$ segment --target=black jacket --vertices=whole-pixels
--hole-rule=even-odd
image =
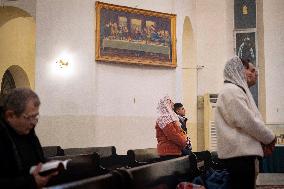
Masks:
[[[180,124],[181,122],[181,127],[186,134],[187,134],[187,127],[186,126],[187,118],[180,116],[178,116],[179,120]]]
[[[24,160],[20,152],[19,147],[16,143],[14,138],[15,134],[13,130],[9,125],[4,119],[2,110],[0,114],[0,171],[0,188],[4,188],[7,189],[11,188],[16,189],[31,189],[36,188],[36,184],[33,176],[29,174],[29,170],[27,169],[27,165],[25,165]],[[34,163],[38,164],[40,162],[44,162],[44,158],[42,148],[38,139],[33,129],[26,137],[27,141],[28,149],[31,149],[32,153],[26,152],[26,160],[29,160],[29,155],[33,159]]]

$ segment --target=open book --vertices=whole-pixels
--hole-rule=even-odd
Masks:
[[[66,170],[67,168],[67,164],[69,160],[70,162],[70,159],[62,161],[60,160],[56,160],[48,162],[47,162],[43,164],[42,165],[40,172],[40,175],[45,176],[43,175],[47,175],[53,172],[58,171]],[[31,175],[32,173],[35,169],[37,165],[31,167],[29,172],[30,172]]]

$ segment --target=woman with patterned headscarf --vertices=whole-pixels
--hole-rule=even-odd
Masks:
[[[251,93],[248,87],[245,72],[249,65],[242,61],[239,57],[236,56],[227,61],[224,70],[224,86],[219,94],[215,114],[215,123],[217,131],[217,136],[218,156],[230,174],[231,180],[231,188],[235,189],[253,189],[255,185],[256,174],[255,171],[257,168],[256,163],[258,158],[264,156],[262,145],[266,145],[270,144],[272,151],[275,143],[275,136],[273,132],[266,127],[261,115],[254,101]]]
[[[167,158],[176,157],[181,155],[181,151],[188,145],[187,137],[181,129],[179,123],[180,125],[179,120],[177,115],[173,110],[173,106],[174,104],[170,97],[166,96],[160,100],[157,107],[158,113],[158,117],[157,119],[155,129],[156,127],[156,137],[158,142],[157,147],[158,154],[162,157]]]

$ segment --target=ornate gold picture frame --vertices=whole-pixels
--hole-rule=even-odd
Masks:
[[[172,67],[176,67],[176,15],[157,12],[121,6],[99,2],[97,0],[96,5],[96,61],[120,63],[141,64]]]

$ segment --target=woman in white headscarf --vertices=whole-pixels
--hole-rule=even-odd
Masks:
[[[221,160],[229,172],[231,179],[231,187],[234,189],[253,189],[255,186],[255,176],[256,178],[255,170],[256,168],[255,163],[258,157],[262,157],[264,156],[262,145],[271,144],[274,146],[275,142],[275,136],[273,132],[265,126],[260,113],[254,101],[251,93],[248,87],[245,71],[249,66],[246,62],[242,62],[240,58],[236,56],[227,61],[224,70],[224,87],[220,92],[218,98],[215,115],[215,123],[217,131],[217,136],[218,156]]]
[[[179,120],[177,115],[173,110],[173,106],[174,104],[170,97],[166,96],[160,100],[157,107],[158,113],[158,117],[156,123],[155,130],[156,128],[156,137],[158,142],[157,147],[158,154],[162,157],[176,157],[181,155],[181,151],[187,146],[187,137],[181,129],[179,123],[180,125]]]

